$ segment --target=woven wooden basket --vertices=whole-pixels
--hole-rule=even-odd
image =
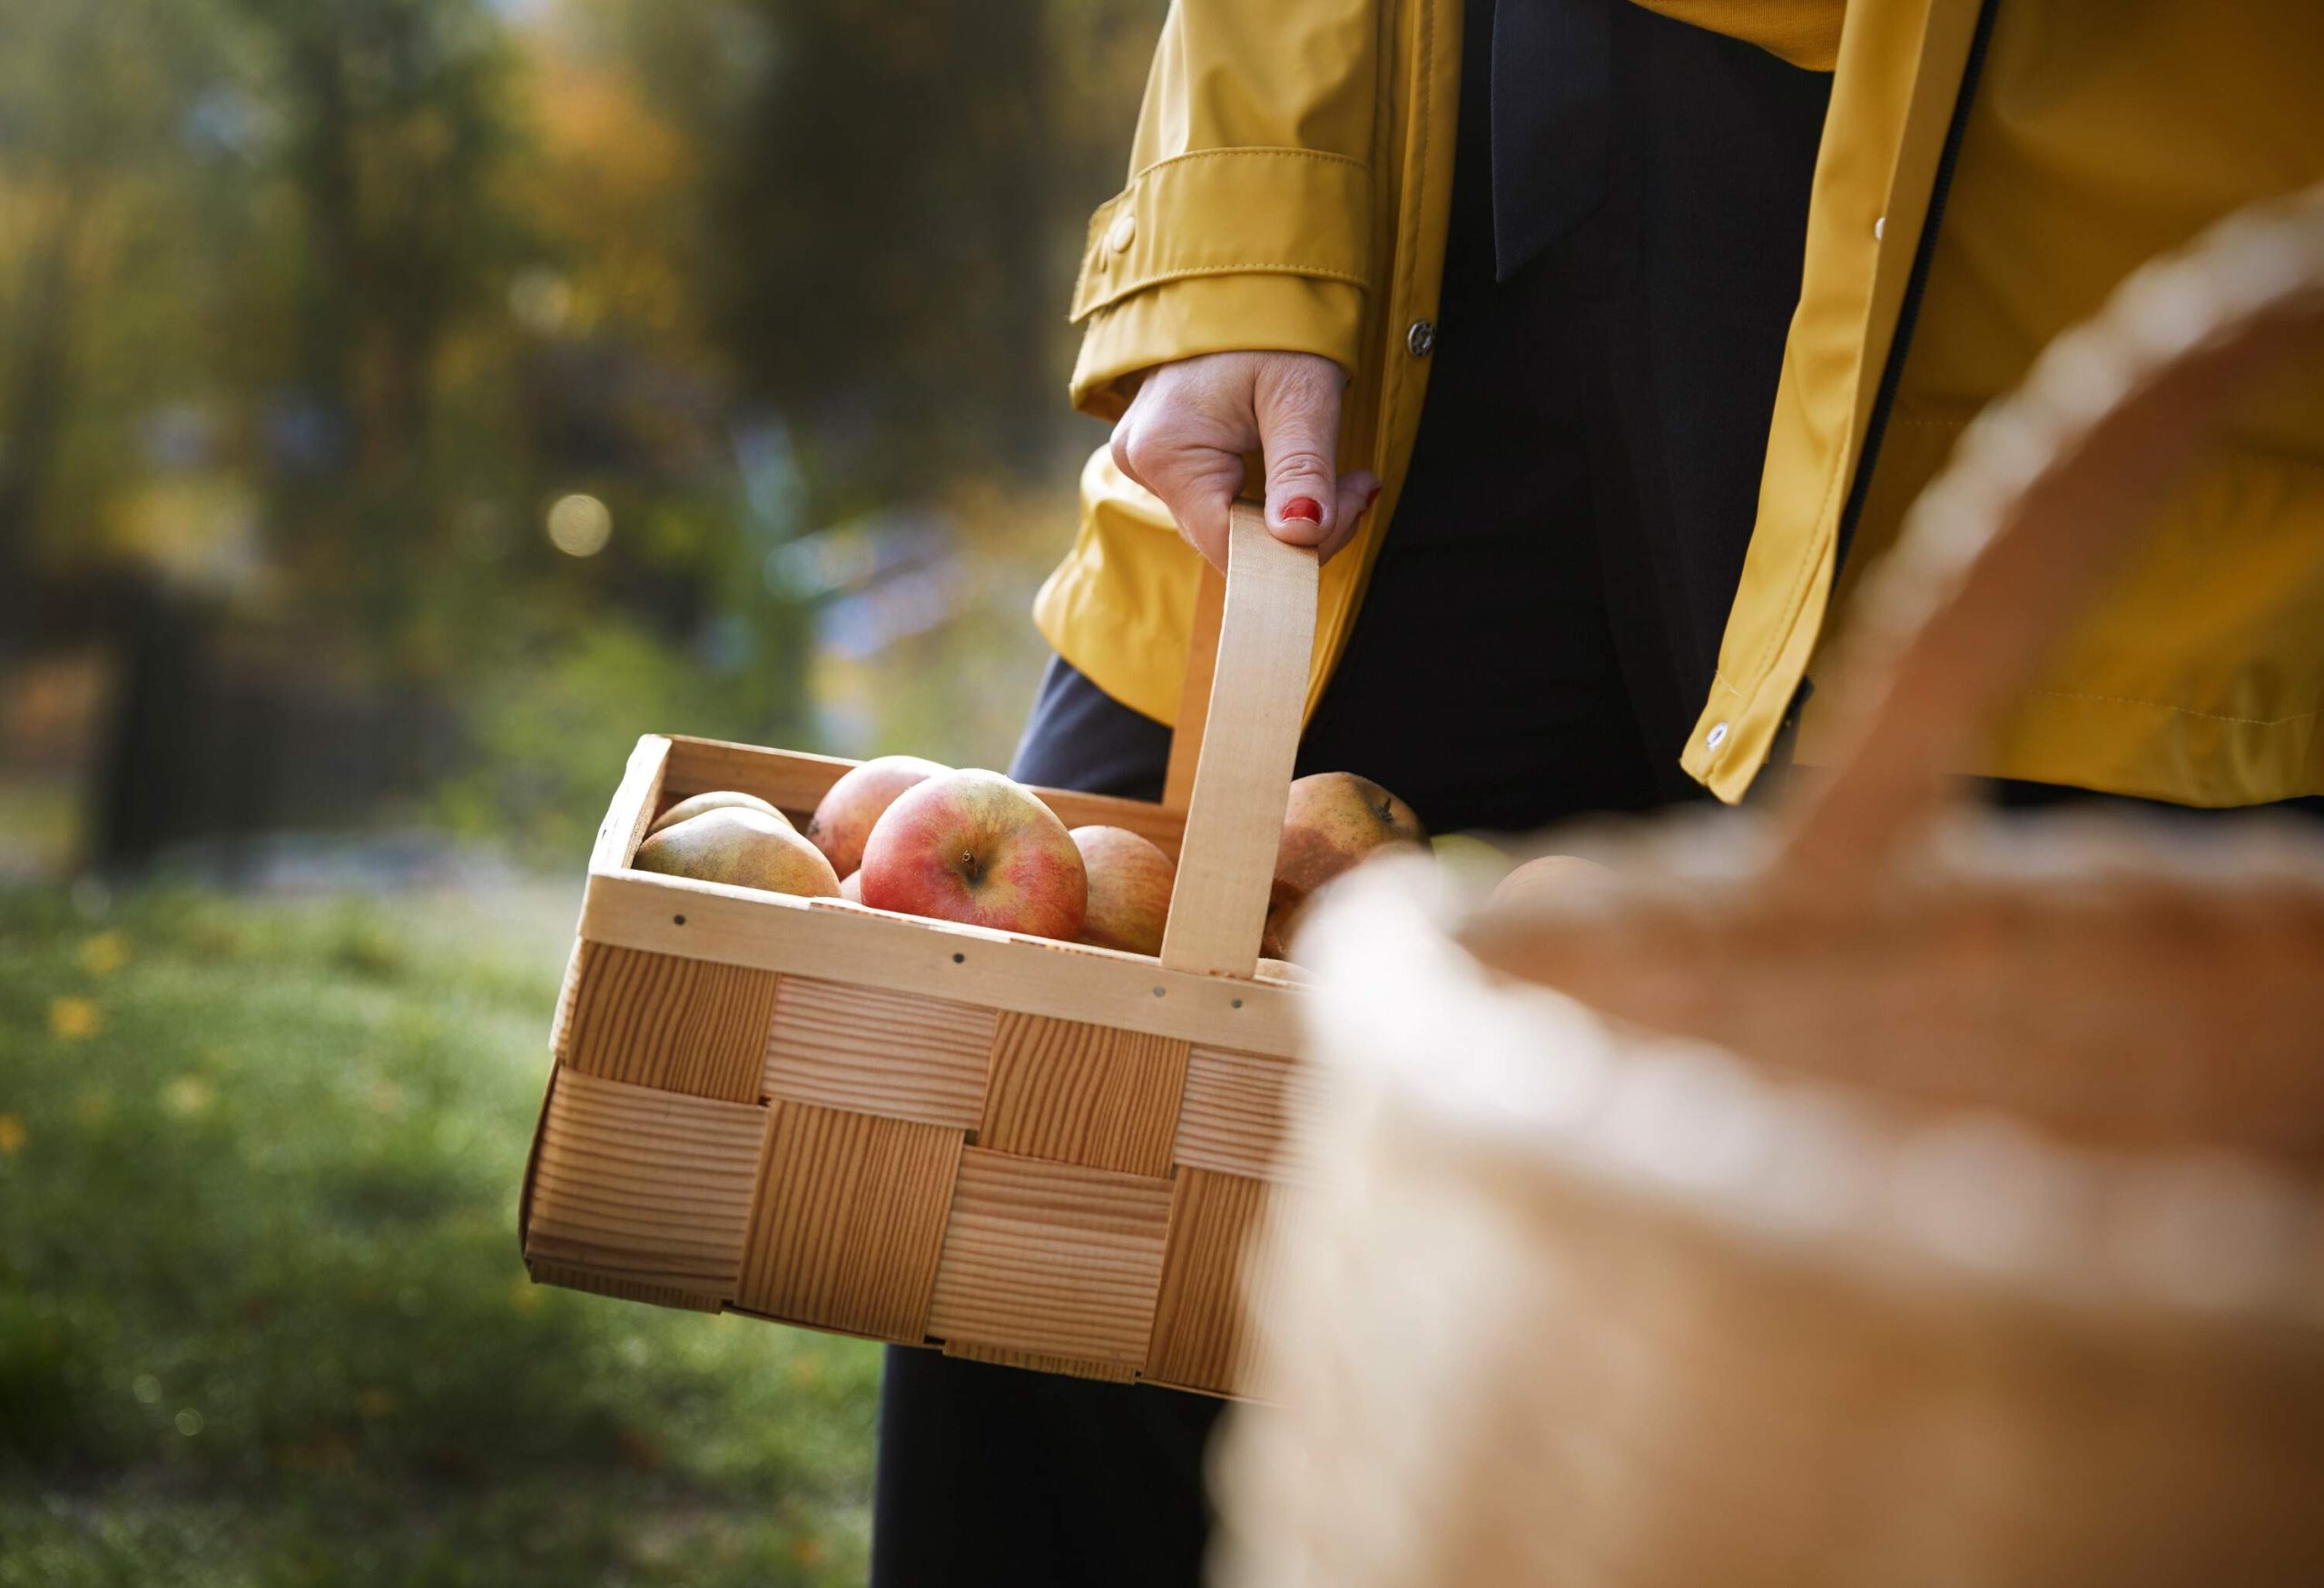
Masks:
[[[1166,942],[1159,959],[637,872],[628,864],[649,822],[675,800],[712,788],[749,791],[802,820],[852,762],[685,738],[641,739],[596,841],[577,936],[552,1031],[555,1062],[521,1200],[521,1249],[535,1279],[661,1305],[753,1316],[1059,1373],[1241,1396],[1256,1390],[1235,1289],[1254,1229],[1300,1171],[1278,1148],[1301,1107],[1291,983],[1257,957],[1313,646],[1315,558],[1272,539],[1254,508],[1236,508],[1227,579],[1206,573],[1182,720],[1162,804],[1040,790],[1067,824],[1114,824],[1146,834],[1178,858]]]
[[[2163,823],[1964,816],[1939,775],[2138,526],[2145,505],[2261,370],[2324,337],[2324,190],[2274,212],[2244,217],[2136,278],[1967,436],[1878,577],[1846,755],[1777,811],[1604,839],[1605,883],[1521,910],[1478,911],[1430,873],[1358,874],[1301,941],[1318,970],[1311,1049],[1345,1062],[1314,1150],[1321,1182],[1278,1292],[1260,1299],[1285,1405],[1236,1418],[1220,1466],[1228,1588],[2011,1586],[2324,1583],[2324,845],[2259,816],[2196,833]]]

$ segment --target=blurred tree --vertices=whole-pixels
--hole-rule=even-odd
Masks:
[[[445,345],[459,321],[488,306],[511,248],[494,181],[514,151],[507,123],[508,49],[497,20],[472,0],[230,0],[265,69],[261,95],[278,123],[261,173],[286,185],[299,229],[290,310],[296,341],[266,400],[271,536],[300,584],[335,607],[362,613],[372,638],[392,646],[428,592],[428,568],[441,562],[448,525],[427,453]]]
[[[95,8],[69,0],[15,0],[0,11],[0,650],[28,635],[52,568],[71,547],[54,526],[59,497],[70,490],[74,419],[87,409],[89,350],[164,180],[153,157],[211,55],[199,16],[143,0]]]
[[[1071,342],[1061,311],[1088,209],[1115,186],[1159,0],[5,0],[0,6],[0,649],[99,639],[138,698],[121,703],[111,781],[149,846],[200,823],[328,818],[271,798],[292,758],[335,753],[387,780],[438,776],[448,703],[481,774],[461,782],[464,821],[528,827],[589,780],[595,745],[553,778],[521,774],[545,746],[525,720],[569,721],[608,676],[631,677],[606,724],[811,742],[811,606],[848,593],[794,589],[777,572],[786,541],[861,516],[907,509],[933,528],[930,557],[1000,561],[992,577],[931,577],[921,593],[980,606],[959,644],[1010,628],[1053,530],[1006,513],[925,508],[993,480],[1029,501],[1088,431],[1059,401]],[[549,505],[576,492],[601,503],[611,529],[586,556],[542,533]],[[916,666],[927,721],[961,668]],[[950,616],[931,608],[913,650],[940,656]],[[232,775],[187,764],[234,744]],[[232,735],[204,717],[235,701]],[[331,749],[332,720],[364,744]]]

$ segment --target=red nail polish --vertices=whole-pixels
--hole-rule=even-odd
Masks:
[[[1291,499],[1284,507],[1282,516],[1286,522],[1294,519],[1320,524],[1322,518],[1321,505],[1313,498],[1302,497]]]

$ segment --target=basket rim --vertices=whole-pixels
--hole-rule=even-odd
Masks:
[[[1296,1052],[1295,1008],[1308,994],[1307,981],[1264,971],[1248,978],[1175,969],[1151,956],[879,910],[841,899],[812,899],[607,865],[589,872],[576,936],[592,943],[917,994],[996,1009],[1131,1028],[1212,1046],[1285,1058]]]
[[[2074,1142],[1994,1108],[1905,1100],[1821,1077],[1779,1075],[1718,1044],[1633,1029],[1556,990],[1492,972],[1458,940],[1472,901],[1425,867],[1373,866],[1345,883],[1305,941],[1321,976],[1320,994],[1301,1007],[1312,1049],[1334,1056],[1334,1129],[1382,1152],[1421,1156],[1437,1170],[1494,1189],[1505,1202],[1574,1181],[1694,1220],[1725,1238],[1862,1274],[1910,1273],[2041,1303],[2324,1327],[2324,1177],[2246,1149],[2176,1147],[2126,1149]],[[1458,1044],[1445,1041],[1445,1011],[1458,1011]],[[1343,1172],[1353,1159],[1344,1149],[1326,1172]]]

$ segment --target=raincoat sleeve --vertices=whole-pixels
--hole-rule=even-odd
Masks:
[[[1301,0],[1296,4],[1226,0],[1176,0],[1169,11],[1147,82],[1126,187],[1093,214],[1070,312],[1085,331],[1070,390],[1075,407],[1099,419],[1118,418],[1142,371],[1165,361],[1215,351],[1268,348],[1320,354],[1354,371],[1373,261],[1373,157],[1382,0]]]

